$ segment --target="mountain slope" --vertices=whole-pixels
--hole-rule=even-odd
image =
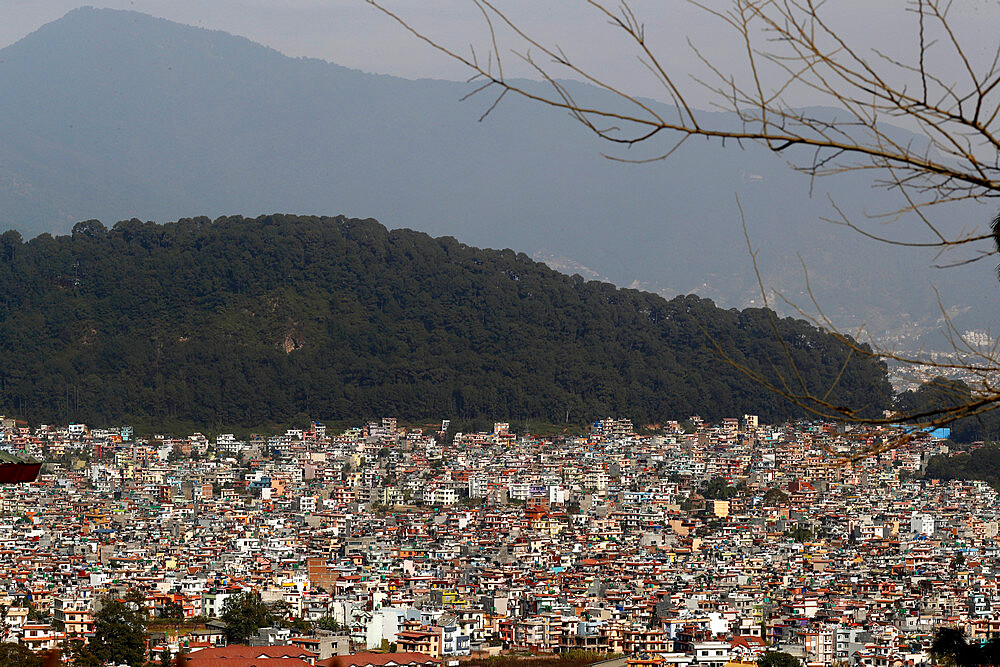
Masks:
[[[691,140],[667,162],[640,166],[615,163],[600,158],[601,145],[565,115],[509,97],[484,121],[476,121],[491,101],[481,97],[460,103],[471,87],[460,83],[371,75],[315,60],[293,59],[239,37],[181,25],[132,12],[80,8],[0,52],[0,222],[31,236],[44,231],[65,233],[79,219],[175,219],[189,215],[258,214],[282,210],[374,216],[391,227],[409,226],[434,235],[453,235],[478,246],[514,248],[532,255],[561,257],[563,265],[582,265],[616,282],[670,295],[695,292],[731,306],[760,302],[733,195],[739,194],[766,279],[802,305],[808,304],[798,253],[802,254],[819,302],[843,324],[867,323],[872,330],[914,323],[929,326],[940,316],[932,280],[945,299],[967,310],[959,325],[987,325],[995,308],[967,308],[996,301],[996,280],[984,262],[948,271],[930,271],[933,254],[874,243],[817,219],[831,212],[824,187],[857,218],[893,205],[858,175],[813,183],[789,169],[782,158],[750,144],[742,150]],[[954,210],[948,224],[968,228],[989,220],[993,212],[973,206]],[[580,98],[599,92],[573,84]],[[894,228],[875,230],[894,237]]]
[[[252,221],[241,217],[185,220],[163,225],[126,220],[108,231],[98,222],[79,223],[71,236],[41,236],[24,244],[14,231],[0,237],[0,411],[14,412],[35,421],[81,420],[100,424],[131,417],[162,416],[211,425],[251,425],[297,417],[346,418],[392,414],[402,418],[481,417],[583,421],[610,414],[627,414],[644,421],[700,414],[708,419],[753,412],[774,420],[803,414],[723,361],[712,345],[718,344],[734,360],[774,378],[793,376],[764,310],[726,311],[694,296],[667,301],[658,296],[563,275],[510,250],[482,250],[408,230],[389,231],[375,221],[270,215]],[[824,392],[839,372],[847,352],[843,345],[804,322],[782,319],[781,332],[811,390]],[[878,412],[892,398],[882,365],[854,357],[832,395],[833,399]]]

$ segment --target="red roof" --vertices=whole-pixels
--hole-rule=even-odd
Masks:
[[[198,653],[187,655],[187,666],[208,667],[311,667],[310,663],[304,660],[296,658],[270,658],[266,657],[258,658],[243,657],[227,658],[212,658],[197,662],[193,657]]]
[[[0,483],[8,484],[27,483],[35,481],[41,468],[41,463],[9,463],[5,462],[0,465]]]
[[[335,656],[315,663],[319,667],[393,667],[397,666],[406,667],[413,665],[437,665],[441,662],[430,655],[414,652],[379,653],[364,652],[350,655]]]
[[[242,645],[232,645],[224,647],[205,649],[186,655],[188,667],[300,667],[310,665],[309,660],[317,657],[317,653],[295,646],[270,646],[254,647]]]
[[[766,647],[766,643],[760,637],[745,635],[747,636],[737,636],[732,639],[731,646],[736,647],[736,646],[759,647]]]

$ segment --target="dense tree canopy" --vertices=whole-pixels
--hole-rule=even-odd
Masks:
[[[94,634],[85,649],[102,663],[126,664],[135,667],[145,664],[146,655],[145,634],[145,615],[141,606],[144,601],[143,595],[130,595],[123,599],[104,599],[102,608],[96,612],[94,619]]]
[[[152,415],[190,421],[206,426],[251,425],[305,418],[340,419],[390,414],[409,419],[497,417],[582,422],[606,415],[628,415],[640,421],[695,414],[711,419],[751,412],[773,421],[807,414],[722,359],[720,353],[788,390],[827,394],[838,404],[863,405],[875,415],[892,400],[884,367],[801,320],[778,319],[779,341],[768,310],[720,310],[710,301],[691,296],[668,299],[558,273],[514,251],[483,250],[407,230],[390,231],[374,221],[276,215],[257,218],[189,219],[162,225],[129,220],[108,229],[95,220],[77,224],[71,236],[42,235],[26,243],[14,232],[3,235],[0,255],[0,410],[36,421],[105,423]]]
[[[954,455],[936,455],[929,460],[924,474],[926,478],[946,480],[983,480],[1000,489],[1000,446],[996,443],[990,443],[969,453],[961,453]]]
[[[935,663],[947,667],[985,667],[1000,664],[1000,639],[993,638],[984,643],[977,642],[969,643],[963,630],[952,627],[939,627],[935,633],[935,637],[930,650],[930,654]]]
[[[699,489],[700,494],[707,499],[728,500],[738,495],[739,491],[736,487],[729,485],[728,481],[723,477],[712,477],[704,486]]]
[[[184,610],[182,605],[178,602],[172,600],[165,603],[158,611],[158,617],[162,619],[183,620],[184,618]]]
[[[22,644],[4,642],[0,642],[0,665],[7,667],[42,667],[43,663],[42,657],[34,653]]]
[[[969,402],[973,397],[973,393],[968,385],[960,380],[952,380],[942,377],[936,377],[914,390],[904,392],[897,398],[897,408],[902,414],[915,415],[960,406]],[[951,439],[957,442],[966,443],[982,440],[1000,440],[1000,411],[990,411],[984,413],[955,420],[948,425],[951,430]]]
[[[780,651],[768,651],[760,656],[757,661],[758,667],[801,667],[801,661],[797,658],[786,652]]]
[[[259,593],[247,591],[227,598],[223,606],[221,618],[226,624],[226,635],[229,643],[244,643],[257,634],[260,628],[274,625],[278,620],[263,601]]]
[[[767,506],[774,506],[787,505],[789,502],[788,494],[779,488],[771,488],[764,494],[763,501]]]

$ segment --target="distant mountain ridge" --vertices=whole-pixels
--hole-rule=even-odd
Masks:
[[[611,414],[628,415],[642,423],[697,414],[709,420],[752,412],[772,421],[808,415],[722,359],[717,344],[734,362],[777,381],[794,377],[765,310],[719,310],[710,301],[689,296],[672,299],[564,275],[513,251],[483,250],[409,230],[390,231],[373,220],[284,216],[187,219],[164,225],[125,220],[109,230],[95,220],[76,225],[71,236],[40,236],[24,244],[16,231],[0,235],[0,412],[39,422],[115,423],[135,418],[179,420],[209,427],[250,426],[309,418],[352,419],[392,415],[405,419],[480,418],[582,422]],[[843,343],[801,321],[786,319],[778,327],[809,390],[823,395],[834,384],[830,399],[876,414],[893,399],[883,364],[849,353]]]
[[[290,58],[244,38],[178,24],[133,12],[86,8],[73,11],[0,52],[0,228],[11,226],[29,237],[43,232],[66,233],[78,220],[175,219],[194,214],[258,214],[281,210],[324,214],[335,210],[437,235],[453,235],[475,245],[550,253],[564,266],[580,265],[621,285],[637,285],[667,295],[695,292],[734,307],[760,302],[735,203],[739,194],[764,276],[801,305],[809,306],[797,253],[801,253],[820,304],[841,323],[879,328],[932,325],[940,315],[931,282],[964,313],[958,326],[986,326],[992,321],[998,291],[991,268],[984,263],[947,271],[929,270],[933,255],[879,245],[817,219],[830,211],[823,187],[856,216],[886,208],[884,194],[872,191],[866,178],[820,179],[810,200],[808,180],[761,147],[723,148],[710,142],[690,141],[667,162],[642,166],[613,163],[598,157],[603,146],[564,115],[509,97],[483,122],[477,122],[488,100],[459,101],[471,88],[461,83],[368,74],[316,60]],[[972,206],[956,210],[954,225],[968,228],[988,220],[993,212]],[[581,96],[600,93],[571,83]]]

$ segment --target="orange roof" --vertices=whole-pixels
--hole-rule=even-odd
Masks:
[[[240,657],[228,658],[222,657],[199,660],[195,658],[204,651],[187,655],[187,665],[192,665],[200,667],[311,667],[310,663],[304,660],[296,658],[270,658],[266,657],[260,658]]]
[[[336,656],[316,662],[317,667],[387,667],[419,665],[438,665],[441,661],[426,654],[414,652],[378,653],[363,652],[351,655]]]
[[[242,645],[231,645],[226,647],[210,648],[191,653],[187,657],[189,667],[298,667],[309,664],[308,659],[317,657],[316,653],[294,646],[270,646],[254,647]]]

